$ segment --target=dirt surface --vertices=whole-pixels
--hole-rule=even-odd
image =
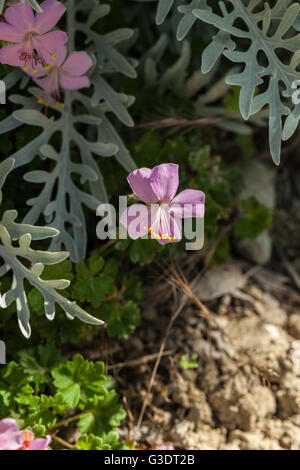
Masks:
[[[211,317],[206,318],[196,299],[188,299],[170,331],[149,398],[149,402],[139,429],[137,424],[142,404],[145,399],[155,361],[147,356],[157,352],[164,337],[171,317],[183,296],[165,281],[153,285],[148,293],[142,312],[142,325],[128,342],[120,343],[110,342],[108,346],[109,363],[114,365],[110,371],[118,384],[121,396],[126,397],[124,405],[128,413],[128,418],[120,433],[123,438],[131,438],[140,448],[151,448],[162,443],[174,445],[176,449],[256,450],[289,449],[300,450],[300,295],[281,265],[276,266],[279,275],[273,269],[259,268],[250,271],[250,276],[244,276],[245,268],[244,263],[230,262],[225,265],[208,270],[203,278],[193,287],[199,299],[206,281],[211,287],[209,300],[204,301]],[[184,370],[179,363],[183,355],[197,353],[198,368]],[[226,289],[219,287],[223,285],[226,276]],[[117,360],[126,364],[116,365]]]

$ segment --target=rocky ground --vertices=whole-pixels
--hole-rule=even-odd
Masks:
[[[271,233],[265,232],[258,239],[241,243],[234,239],[236,260],[207,269],[210,252],[187,256],[177,273],[169,262],[166,272],[159,265],[151,272],[141,273],[149,287],[142,310],[142,324],[128,342],[109,342],[107,349],[107,362],[116,381],[128,413],[128,419],[121,432],[123,438],[132,440],[138,448],[150,448],[162,444],[170,444],[179,449],[247,450],[300,449],[300,255],[299,232],[300,226],[299,159],[292,159],[276,174],[273,166],[255,161],[245,168],[246,187],[242,198],[253,196],[274,211],[274,227]],[[197,367],[187,370],[182,367],[182,356],[197,354]],[[153,373],[157,352],[165,339],[164,351],[157,372]],[[143,403],[147,404],[142,420],[141,411]],[[182,280],[181,268],[186,278]],[[185,303],[181,303],[185,293]]]
[[[172,288],[162,283],[157,285],[158,293],[154,295],[155,287],[151,288],[150,296],[144,306],[142,325],[130,341],[121,345],[110,345],[110,353],[114,358],[112,364],[116,364],[116,358],[125,358],[125,364],[115,365],[111,371],[119,384],[120,392],[128,412],[127,424],[121,431],[124,438],[130,438],[143,448],[150,448],[163,443],[171,444],[180,449],[211,449],[215,450],[262,449],[300,449],[300,296],[288,277],[265,268],[252,271],[252,277],[244,276],[245,267],[242,263],[230,262],[224,266],[219,266],[208,270],[195,289],[199,298],[207,286],[213,286],[205,303],[213,318],[204,318],[199,306],[189,299],[174,324],[169,336],[149,398],[149,403],[139,429],[137,423],[142,403],[145,398],[154,363],[146,356],[158,351],[171,317],[166,314],[166,305],[173,306]],[[180,364],[183,354],[197,354],[198,368],[184,370]]]

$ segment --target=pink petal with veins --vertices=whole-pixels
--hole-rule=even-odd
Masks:
[[[157,196],[158,200],[167,202],[172,200],[176,193],[178,188],[179,182],[179,178],[178,173],[179,165],[171,163],[165,163],[167,164],[162,164],[153,168],[150,177],[150,183],[152,188],[154,192]]]
[[[23,34],[15,29],[12,25],[5,23],[1,23],[0,21],[0,40],[3,40],[9,42],[21,42],[23,38]]]
[[[62,67],[62,71],[67,74],[74,76],[80,76],[88,72],[88,70],[92,67],[93,63],[91,57],[84,51],[75,52],[71,52],[67,59]]]
[[[27,3],[18,3],[8,8],[5,13],[5,18],[7,22],[11,25],[18,31],[24,34],[30,30],[34,30],[35,20],[33,11],[30,5],[26,2]]]
[[[85,76],[79,77],[75,77],[61,73],[59,75],[59,81],[62,88],[66,90],[76,90],[90,87],[90,82],[89,78]]]
[[[29,449],[30,451],[37,450],[47,450],[47,448],[49,445],[51,441],[51,437],[49,436],[46,437],[48,438],[41,439],[37,439],[33,441],[30,445]]]
[[[11,45],[5,46],[0,49],[0,61],[1,63],[6,64],[13,66],[19,66],[19,67],[23,66],[23,61],[20,60],[20,44],[15,44]]]
[[[38,45],[39,49],[42,53],[41,55],[45,56],[48,54],[52,54],[56,52],[58,48],[66,43],[68,39],[68,37],[66,33],[62,31],[57,30],[44,34],[45,35],[39,37],[38,41]]]
[[[66,11],[66,7],[60,2],[55,0],[46,0],[40,4],[43,11],[42,13],[36,13],[35,18],[35,28],[41,35],[51,30],[58,22]]]
[[[176,217],[186,218],[190,218],[194,217],[203,218],[205,210],[205,195],[202,191],[196,190],[187,189],[178,194],[172,201],[171,209]]]
[[[134,204],[127,209],[121,216],[120,221],[122,225],[126,228],[131,239],[135,240],[143,237],[148,234],[149,220],[149,211],[146,205],[140,204]]]
[[[155,203],[159,201],[150,183],[150,177],[152,170],[145,168],[141,168],[136,170],[128,175],[127,180],[133,191],[136,196],[147,204]]]

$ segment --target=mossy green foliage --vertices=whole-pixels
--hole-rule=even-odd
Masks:
[[[0,419],[9,416],[16,419],[21,429],[31,429],[39,437],[54,433],[59,435],[62,425],[70,422],[76,425],[82,434],[81,438],[74,444],[74,448],[80,450],[99,450],[126,449],[126,446],[120,443],[116,431],[126,414],[119,402],[112,379],[105,375],[104,363],[87,361],[79,354],[73,356],[72,360],[64,361],[59,351],[54,346],[49,345],[26,349],[19,352],[19,363],[12,361],[0,371]]]

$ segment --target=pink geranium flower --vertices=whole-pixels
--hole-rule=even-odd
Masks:
[[[68,37],[66,33],[58,30],[49,32],[58,22],[67,9],[58,1],[54,0],[46,0],[40,5],[44,12],[34,14],[33,10],[28,3],[17,3],[6,10],[5,15],[6,23],[0,23],[0,40],[10,42],[15,44],[5,46],[0,49],[0,63],[23,67],[26,72],[30,65],[34,72],[39,68],[49,66],[46,57],[51,57],[55,59],[55,52],[59,47],[67,42]]]
[[[147,206],[140,204],[135,204],[129,207],[121,216],[121,223],[127,229],[129,234],[132,239],[136,239],[145,236],[145,232],[150,233],[150,238],[155,239],[161,244],[180,241],[182,237],[182,228],[181,219],[195,217],[203,218],[205,207],[205,195],[202,191],[196,190],[186,190],[180,193],[175,197],[179,184],[178,165],[169,163],[154,167],[153,169],[143,168],[136,170],[129,175],[127,179],[135,195],[144,202]]]
[[[0,450],[46,450],[51,440],[50,436],[48,436],[44,439],[34,439],[34,434],[30,431],[20,431],[17,424],[16,420],[9,418],[7,418],[0,421]]]
[[[90,86],[90,81],[86,74],[93,64],[92,60],[88,54],[84,51],[76,52],[71,52],[67,59],[67,50],[66,46],[61,46],[56,52],[56,60],[49,58],[49,63],[50,67],[46,70],[41,69],[33,76],[34,80],[45,92],[48,97],[51,96],[56,99],[59,99],[59,87],[60,87],[66,90],[74,90],[84,88]],[[32,70],[30,69],[27,73],[32,74]]]

